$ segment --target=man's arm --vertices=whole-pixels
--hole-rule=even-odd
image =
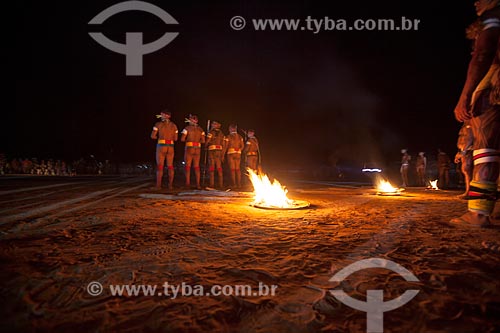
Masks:
[[[247,140],[247,141],[244,145],[244,147],[242,151],[243,154],[246,154],[249,149],[250,145],[251,144],[249,140]]]
[[[492,27],[481,32],[476,41],[474,51],[470,62],[468,68],[466,80],[458,103],[454,111],[456,119],[462,122],[473,117],[471,106],[472,95],[477,87],[488,71],[496,54],[498,41],[500,34],[500,27]]]
[[[158,126],[157,128],[158,123],[156,123],[155,126],[154,126],[150,136],[152,140],[153,138],[155,141],[158,137]]]
[[[176,125],[174,123],[174,132],[175,130],[174,135],[174,141],[177,141],[178,139],[178,129]]]
[[[187,133],[188,135],[188,130],[185,128],[184,128],[181,133],[181,142],[185,142],[186,141]]]
[[[239,141],[240,149],[243,150],[244,146],[245,146],[243,138],[240,136],[239,137]]]
[[[229,143],[229,138],[226,136],[224,136],[223,143],[223,149],[222,154],[224,160],[224,157],[228,149]]]
[[[202,129],[200,140],[201,145],[202,144],[205,143],[205,133]]]
[[[214,135],[210,132],[208,132],[207,136],[206,134],[205,147],[208,147],[210,144],[212,140],[213,136]]]

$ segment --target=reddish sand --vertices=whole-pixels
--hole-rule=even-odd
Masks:
[[[1,262],[3,331],[38,332],[366,332],[366,313],[343,305],[330,294],[329,289],[340,289],[363,301],[368,289],[383,289],[386,300],[393,299],[409,289],[419,289],[417,296],[403,307],[384,314],[384,332],[500,332],[500,253],[498,248],[500,224],[488,229],[453,228],[445,224],[451,217],[458,216],[466,210],[466,203],[457,199],[457,191],[430,191],[410,188],[398,197],[381,197],[371,188],[340,188],[326,185],[299,183],[289,185],[291,198],[308,200],[313,206],[302,210],[265,210],[251,207],[249,193],[198,192],[169,194],[149,192],[150,181],[138,179],[92,179],[46,183],[63,185],[16,192],[16,187],[22,188],[42,186],[34,181],[21,183],[3,182],[0,194],[0,250]],[[121,284],[162,286],[166,281],[170,284],[202,285],[206,290],[215,285],[277,285],[276,296],[177,296],[112,296],[107,286]],[[328,281],[339,270],[356,261],[370,258],[384,258],[400,264],[416,276],[420,282],[407,282],[396,274],[384,269],[369,269],[354,274],[340,284]],[[105,289],[99,296],[90,296],[86,287],[93,281],[101,283]]]

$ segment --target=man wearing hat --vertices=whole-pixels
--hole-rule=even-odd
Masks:
[[[191,166],[193,166],[195,173],[197,189],[201,189],[200,180],[200,166],[201,148],[201,144],[205,143],[205,133],[202,128],[198,124],[198,116],[190,114],[186,121],[189,125],[185,127],[181,133],[181,141],[185,143],[185,155],[184,159],[185,165],[185,184],[188,189],[190,186]]]
[[[237,125],[231,124],[229,127],[229,135],[225,139],[226,142],[225,147],[224,154],[227,154],[227,158],[228,166],[230,171],[232,184],[233,188],[237,188],[241,187],[241,174],[240,170],[241,156],[242,150],[244,147],[244,141],[240,134],[238,134],[237,129]]]
[[[157,140],[156,153],[157,172],[156,173],[156,189],[161,189],[164,166],[164,161],[166,160],[168,172],[168,188],[173,189],[174,169],[173,165],[174,153],[174,143],[178,138],[178,127],[170,120],[171,116],[170,112],[165,110],[158,116],[162,119],[154,125],[151,135],[151,139]]]
[[[259,152],[259,144],[258,140],[255,136],[255,132],[253,129],[249,129],[247,132],[248,137],[246,142],[245,147],[243,152],[246,158],[246,167],[251,169],[256,172],[258,168]]]
[[[208,156],[209,170],[209,187],[214,188],[215,178],[215,170],[217,170],[218,178],[218,186],[221,190],[223,187],[223,171],[222,167],[224,144],[225,144],[224,135],[221,129],[221,124],[216,121],[212,121],[210,131],[207,135],[206,145],[207,149]]]

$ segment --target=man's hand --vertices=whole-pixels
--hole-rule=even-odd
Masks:
[[[456,120],[460,122],[463,122],[472,118],[472,112],[470,104],[466,98],[461,97],[456,107],[455,108],[454,112]]]

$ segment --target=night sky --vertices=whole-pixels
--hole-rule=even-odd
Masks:
[[[460,124],[454,120],[453,110],[465,79],[471,44],[465,37],[465,28],[476,18],[472,1],[456,1],[453,8],[438,1],[328,1],[258,1],[148,1],[161,7],[178,21],[180,25],[165,25],[158,17],[142,12],[125,12],[112,17],[97,28],[87,24],[98,13],[119,1],[101,1],[60,2],[16,1],[15,109],[2,124],[9,138],[2,141],[1,151],[11,156],[73,159],[93,153],[99,160],[130,161],[154,161],[155,142],[149,138],[156,114],[167,107],[173,114],[173,120],[182,130],[184,117],[190,113],[198,114],[202,127],[210,119],[220,120],[226,133],[228,124],[235,121],[243,129],[254,128],[261,142],[264,163],[325,164],[331,154],[346,160],[398,160],[401,148],[408,148],[412,156],[422,150],[433,156],[439,146],[454,156],[456,139]],[[315,35],[312,31],[254,31],[249,22],[253,18],[305,18],[309,15],[314,18],[371,19],[408,17],[421,20],[419,31],[322,31]],[[125,56],[107,50],[92,39],[88,32],[102,32],[110,39],[123,43],[127,31],[143,32],[146,43],[155,40],[167,31],[179,32],[179,36],[164,48],[143,58],[143,76],[125,76]],[[230,28],[229,21],[235,14],[247,18],[247,27],[239,32]]]

